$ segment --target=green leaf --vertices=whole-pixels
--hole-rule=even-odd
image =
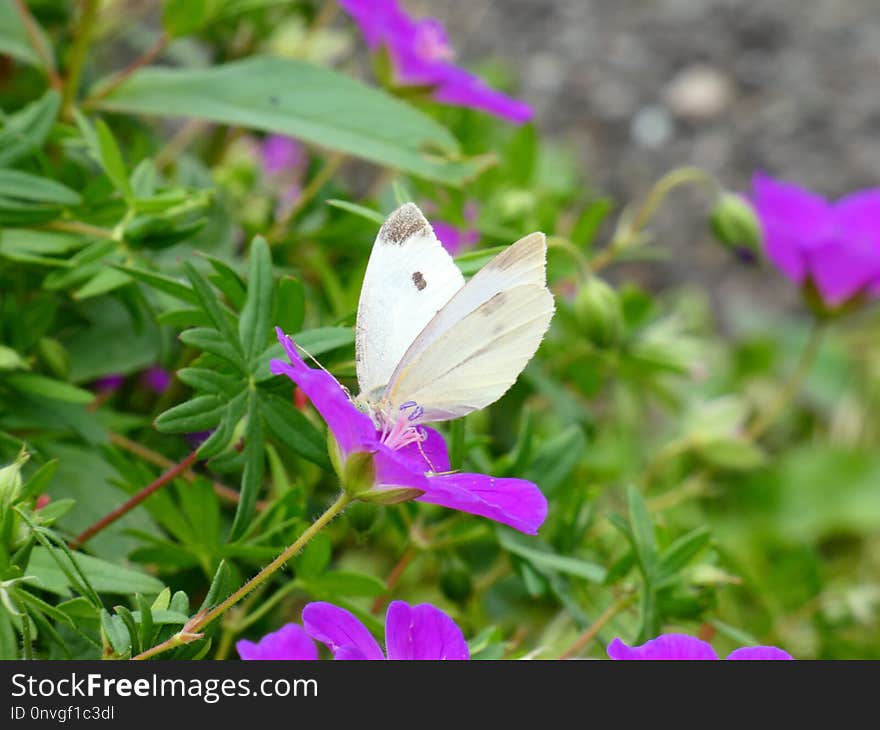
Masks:
[[[93,127],[86,117],[77,111],[75,117],[92,156],[101,166],[116,188],[128,200],[132,202],[134,195],[121,152],[115,138],[106,123],[100,118],[95,120]]]
[[[54,180],[18,170],[10,169],[0,169],[0,195],[8,198],[36,202],[75,206],[82,202],[80,195],[66,186]]]
[[[118,616],[111,615],[106,609],[102,609],[100,615],[102,631],[108,640],[113,651],[118,656],[126,656],[130,654],[131,650],[131,637],[127,628],[122,619]]]
[[[309,585],[315,592],[328,594],[332,597],[338,596],[349,597],[376,597],[384,594],[386,590],[385,584],[377,578],[370,575],[345,571],[330,571],[310,581]]]
[[[183,267],[192,285],[200,304],[211,319],[214,326],[237,352],[241,354],[241,348],[237,334],[233,328],[226,310],[221,305],[209,284],[192,264],[185,261]]]
[[[269,246],[265,239],[259,236],[253,240],[250,249],[250,255],[247,297],[240,316],[238,328],[240,341],[248,362],[253,363],[258,355],[266,349],[271,325],[274,291],[272,275],[272,261]]]
[[[326,204],[339,209],[352,213],[380,226],[384,223],[385,217],[383,214],[370,208],[347,201],[338,199],[327,199]]]
[[[275,313],[271,320],[285,332],[297,332],[302,328],[305,315],[305,292],[302,283],[293,276],[282,276],[278,284],[276,300]]]
[[[197,327],[182,331],[179,338],[183,343],[215,355],[227,361],[242,373],[243,365],[239,351],[216,329]]]
[[[114,564],[104,560],[76,552],[74,556],[79,567],[98,593],[131,594],[139,592],[150,595],[157,594],[164,588],[162,582],[150,575]],[[39,581],[40,588],[58,595],[66,595],[71,584],[46,548],[38,546],[33,549],[26,571],[26,575],[34,575]]]
[[[0,345],[0,370],[7,370],[30,369],[30,366],[26,360],[13,349],[4,345]]]
[[[198,298],[192,288],[178,280],[166,275],[134,267],[116,264],[115,268],[156,289],[191,304],[198,304]]]
[[[218,604],[232,593],[237,587],[234,574],[229,564],[226,560],[221,560],[215,573],[208,591],[200,608],[201,612]],[[172,610],[179,610],[175,604],[175,600],[172,600]],[[176,599],[179,594],[175,594],[174,599]]]
[[[744,439],[735,437],[726,438],[722,437],[710,440],[697,442],[694,447],[695,452],[701,456],[704,460],[717,467],[737,471],[746,471],[754,469],[765,463],[765,455],[759,446]]]
[[[159,415],[155,421],[156,429],[164,433],[190,433],[207,430],[217,425],[223,416],[227,405],[225,401],[213,395],[202,395],[173,407]]]
[[[219,123],[263,130],[295,137],[305,142],[336,150],[443,183],[457,185],[474,176],[481,167],[473,160],[463,160],[456,140],[447,130],[422,112],[378,89],[370,87],[345,74],[303,62],[274,57],[254,57],[201,69],[144,68],[98,103],[99,108],[125,113],[202,118]]]
[[[26,373],[15,373],[5,377],[6,382],[17,390],[49,399],[78,404],[86,404],[94,401],[94,394],[71,384],[41,375]]]
[[[0,166],[9,166],[26,156],[42,148],[57,118],[61,104],[61,95],[53,89],[49,89],[41,97],[5,119],[5,125],[0,134]],[[0,30],[3,26],[3,22],[0,18]]]
[[[243,282],[235,270],[225,262],[213,256],[204,255],[214,269],[215,273],[209,277],[211,281],[229,300],[233,306],[240,310],[244,304],[247,292]]]
[[[11,0],[0,3],[0,54],[8,55],[35,66],[43,65],[39,56],[30,41],[27,29],[14,4]]]
[[[73,297],[78,300],[83,300],[102,295],[126,285],[131,282],[131,278],[126,274],[116,269],[107,267],[103,268],[80,287],[74,291]]]
[[[632,538],[638,561],[647,582],[652,582],[657,561],[657,548],[654,528],[649,511],[640,492],[634,485],[630,485],[627,491],[629,510],[629,516]]]
[[[576,467],[582,458],[585,449],[586,439],[580,427],[576,425],[572,425],[543,443],[531,462],[523,477],[537,483],[545,494],[549,496],[562,487],[565,481]]]
[[[198,449],[199,459],[208,459],[218,454],[227,447],[234,434],[236,427],[243,416],[247,403],[247,391],[242,391],[228,402],[220,424]]]
[[[698,527],[677,539],[663,551],[658,568],[658,580],[662,581],[673,576],[683,568],[710,542],[711,534],[707,527]]]
[[[327,470],[332,469],[327,451],[326,439],[313,423],[290,403],[279,397],[268,393],[260,393],[261,409],[266,425],[278,441],[282,443],[303,458]]]
[[[240,499],[229,537],[230,542],[237,540],[247,531],[254,514],[256,502],[263,485],[265,462],[263,439],[263,430],[258,399],[256,393],[252,393],[248,405],[247,423],[244,434],[245,443],[244,452],[245,459],[240,491]]]
[[[503,548],[525,560],[536,568],[558,572],[582,578],[591,582],[600,583],[604,580],[605,570],[602,566],[589,561],[557,554],[531,540],[528,545],[509,530],[499,529],[496,532],[500,544]]]
[[[222,12],[228,0],[163,0],[162,7],[162,25],[169,37],[175,38],[193,33],[201,29]]]
[[[226,375],[213,370],[192,367],[181,369],[176,373],[179,380],[194,389],[205,393],[218,396],[234,396],[243,390],[246,384],[241,379]]]
[[[294,566],[297,577],[310,580],[317,579],[326,569],[332,559],[332,543],[326,533],[319,533],[308,543],[304,549],[294,560]]]

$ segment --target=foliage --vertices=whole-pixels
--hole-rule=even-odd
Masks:
[[[499,248],[536,229],[549,234],[549,281],[558,305],[551,332],[515,387],[496,405],[444,427],[454,468],[533,480],[550,500],[550,516],[535,539],[475,517],[411,502],[390,506],[354,504],[272,578],[206,628],[205,636],[174,648],[170,658],[228,657],[236,638],[254,638],[297,618],[304,602],[324,599],[351,610],[378,635],[384,606],[392,598],[436,603],[463,627],[475,658],[562,656],[585,630],[597,629],[582,654],[597,657],[616,635],[632,643],[671,629],[716,638],[723,652],[745,643],[775,643],[801,658],[880,657],[878,531],[880,526],[877,314],[867,309],[815,327],[806,308],[792,313],[713,311],[706,290],[639,284],[665,254],[648,223],[669,179],[644,204],[619,205],[594,190],[569,151],[542,140],[534,126],[513,127],[474,111],[437,104],[419,90],[377,86],[351,64],[353,37],[345,22],[329,24],[317,3],[207,2],[163,2],[162,65],[126,70],[130,46],[148,48],[156,41],[112,6],[41,1],[0,4],[0,413],[0,515],[0,658],[126,658],[172,638],[201,610],[215,606],[296,540],[338,492],[323,422],[268,365],[281,351],[272,331],[277,324],[354,392],[353,323],[362,276],[379,221],[401,202],[414,199],[436,220],[465,228],[467,207],[476,203],[479,246],[457,257],[464,274],[472,274]],[[264,133],[289,134],[308,148],[297,180],[277,180],[260,164],[259,145]],[[88,540],[76,537],[195,451],[191,466]],[[167,389],[150,389],[146,373],[156,366],[175,373]],[[814,367],[797,370],[798,357],[815,330]],[[743,228],[717,219],[711,222],[734,236]]]

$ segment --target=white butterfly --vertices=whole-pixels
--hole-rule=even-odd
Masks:
[[[537,350],[554,312],[553,298],[546,286],[546,240],[543,233],[531,233],[498,254],[467,282],[417,206],[409,202],[392,213],[381,227],[371,252],[361,292],[356,323],[356,370],[361,393],[355,401],[370,413],[381,428],[416,439],[414,423],[454,419],[497,401],[512,385]]]

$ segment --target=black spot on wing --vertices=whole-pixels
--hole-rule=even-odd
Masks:
[[[401,245],[410,237],[430,229],[428,222],[415,204],[407,203],[396,210],[386,219],[379,232],[379,239],[387,244]]]
[[[417,271],[412,274],[412,280],[417,289],[420,291],[424,290],[427,284],[422,273]]]

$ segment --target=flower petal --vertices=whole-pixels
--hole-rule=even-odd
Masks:
[[[729,654],[727,660],[751,660],[755,661],[770,660],[793,660],[793,657],[783,650],[776,647],[768,646],[758,646],[754,647],[744,647],[736,650]]]
[[[355,650],[360,652],[363,659],[376,660],[385,658],[379,645],[364,625],[350,612],[326,602],[314,602],[306,605],[302,612],[303,624],[307,633],[314,639],[327,645],[336,658],[352,658]],[[340,650],[344,650],[340,656]]]
[[[664,634],[639,646],[629,646],[616,637],[607,647],[608,656],[612,659],[619,660],[717,660],[718,657],[711,645],[697,638],[682,634]]]
[[[438,101],[483,111],[516,124],[522,124],[529,121],[534,115],[533,109],[527,104],[506,95],[488,86],[482,79],[460,68],[449,65],[444,80],[435,91],[434,98]]]
[[[824,301],[833,307],[865,290],[880,274],[880,189],[862,191],[845,197],[835,204],[834,211],[838,228],[838,235],[835,241],[830,241],[810,252],[809,257],[811,272]]]
[[[327,423],[337,442],[345,455],[355,451],[371,450],[376,440],[375,428],[369,416],[358,410],[337,380],[328,372],[308,367],[298,353],[293,340],[276,327],[277,337],[284,348],[290,363],[275,359],[270,362],[271,372],[276,375],[285,375],[295,382],[309,398],[314,406]]]
[[[466,660],[470,658],[467,644],[461,630],[447,614],[430,604],[421,604],[412,606],[402,601],[395,601],[390,604],[386,616],[386,641],[388,660]]]
[[[450,465],[447,447],[443,436],[437,431],[429,427],[419,426],[419,431],[425,435],[425,440],[419,443],[411,443],[399,449],[397,453],[412,463],[414,470],[419,470],[423,473],[428,472],[441,473],[450,471]]]
[[[291,623],[274,632],[267,634],[257,643],[246,640],[241,640],[236,643],[236,648],[242,660],[318,660],[317,648],[312,640],[301,626]]]
[[[427,476],[428,490],[418,500],[482,516],[510,526],[527,534],[535,534],[547,516],[547,500],[535,484],[526,480],[513,478],[495,478],[487,475],[471,473],[455,473]]]
[[[808,272],[805,254],[814,247],[833,239],[834,223],[832,208],[824,198],[793,184],[778,181],[759,171],[754,177],[752,200],[762,226],[765,249],[770,260],[789,278],[799,284],[803,282]]]

